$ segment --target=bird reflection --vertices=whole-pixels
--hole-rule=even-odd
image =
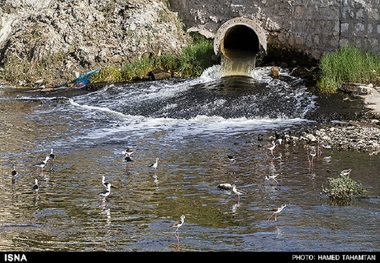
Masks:
[[[282,235],[282,231],[277,225],[277,223],[275,227],[276,227],[275,233],[276,232],[277,233],[277,237],[283,236]]]
[[[180,237],[178,233],[176,232],[175,231],[175,236],[177,241],[175,245],[175,251],[180,251],[181,247],[180,246]]]
[[[106,199],[106,197],[103,197],[102,200],[102,209],[104,210],[106,207],[106,202],[107,204]]]
[[[313,171],[312,170],[309,174],[310,177],[313,181],[316,177],[316,173]]]
[[[111,225],[111,217],[110,208],[105,208],[105,206],[104,206],[101,213],[106,215],[106,225],[109,226]]]
[[[240,203],[237,203],[233,204],[233,205],[231,209],[234,214],[240,206]]]
[[[50,179],[50,175],[49,174],[45,172],[45,173],[40,174],[43,176],[44,181],[48,182]],[[50,172],[52,172],[51,170]]]
[[[37,193],[34,197],[34,206],[37,207],[38,207],[39,196]]]
[[[39,189],[38,179],[36,177],[35,182],[32,188],[34,192],[34,204],[37,208],[38,204],[38,201],[39,197],[38,193]]]
[[[155,172],[153,176],[154,180],[154,182],[157,186],[158,184],[158,177],[156,173]]]

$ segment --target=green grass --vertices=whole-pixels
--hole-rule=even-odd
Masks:
[[[344,46],[335,52],[327,53],[320,59],[320,67],[322,74],[320,79],[316,85],[321,92],[330,94],[335,93],[342,84],[355,83],[369,84],[371,83],[376,84],[380,78],[380,58],[374,54],[367,52],[365,52],[357,48],[348,46]]]
[[[123,65],[119,70],[111,66],[102,68],[100,72],[95,75],[90,79],[92,83],[104,82],[109,83],[113,83],[128,82],[137,79],[142,79],[148,76],[148,73],[156,71],[167,72],[176,77],[199,77],[205,69],[211,66],[215,63],[213,60],[214,53],[213,52],[213,42],[214,41],[197,36],[188,46],[185,47],[180,55],[176,55],[166,54],[158,57],[142,58]]]

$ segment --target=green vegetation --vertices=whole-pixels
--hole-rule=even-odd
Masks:
[[[329,177],[328,180],[330,188],[323,188],[322,191],[327,194],[328,194],[333,203],[340,204],[345,204],[343,205],[349,204],[353,197],[366,197],[366,191],[361,184],[350,178],[345,176],[340,176],[336,178]]]
[[[180,55],[174,55],[168,54],[156,57],[143,58],[123,65],[121,69],[117,69],[113,67],[108,67],[104,68],[90,79],[92,83],[97,83],[102,82],[113,83],[128,82],[137,79],[145,79],[152,72],[158,71],[167,73],[174,77],[196,77],[200,76],[203,70],[211,66],[216,62],[212,60],[214,55],[213,50],[213,41],[200,37],[194,37],[194,40],[186,47],[185,47]]]
[[[376,84],[380,79],[380,58],[374,54],[362,51],[356,47],[344,46],[335,52],[327,53],[321,58],[320,65],[322,75],[317,85],[317,86],[321,92],[329,94],[335,93],[342,84],[347,83],[360,83],[367,84],[371,83]]]

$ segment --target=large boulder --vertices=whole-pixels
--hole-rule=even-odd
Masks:
[[[174,54],[179,53],[188,41],[188,35],[183,31],[183,27],[176,13],[170,11],[166,0],[139,0],[89,1],[71,0],[67,1],[53,0],[5,0],[0,2],[0,82],[29,85],[42,78],[46,84],[58,83],[73,79],[75,76],[74,72],[81,73],[107,65],[121,68],[126,63],[147,56],[158,56],[162,54]]]

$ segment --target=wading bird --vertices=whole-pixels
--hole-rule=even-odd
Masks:
[[[155,169],[156,170],[158,166],[158,164],[159,158],[156,158],[156,161],[152,164],[148,166],[151,167]]]
[[[39,179],[35,178],[35,183],[32,188],[35,192],[38,192],[39,190],[38,180]]]
[[[283,209],[288,205],[284,204],[281,206],[281,207],[273,209],[272,211],[274,211],[268,219],[268,222],[273,215],[276,222],[277,221],[277,217],[280,212],[284,210]]]
[[[46,156],[44,161],[43,161],[39,163],[35,164],[35,166],[40,167],[42,172],[43,172],[43,170],[47,163],[50,158],[49,156]]]
[[[180,227],[184,224],[185,216],[183,215],[179,218],[181,219],[177,221],[172,224],[173,225],[171,226],[176,228],[175,232],[177,232]]]

